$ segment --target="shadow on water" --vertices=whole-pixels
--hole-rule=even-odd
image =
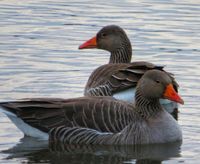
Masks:
[[[182,143],[178,142],[165,144],[161,144],[137,146],[112,146],[76,145],[66,145],[54,144],[48,145],[48,142],[40,141],[29,137],[25,137],[21,139],[20,143],[12,148],[3,151],[4,154],[8,154],[8,157],[5,159],[10,159],[21,158],[26,159],[27,163],[60,163],[58,164],[67,163],[83,163],[81,164],[88,163],[112,164],[123,163],[130,163],[147,164],[151,163],[153,164],[162,163],[162,161],[167,160],[173,157],[180,157],[180,147]]]

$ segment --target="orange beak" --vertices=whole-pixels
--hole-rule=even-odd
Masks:
[[[172,101],[174,101],[181,104],[184,104],[184,101],[183,100],[174,89],[172,84],[170,84],[166,87],[163,97]]]
[[[96,36],[92,38],[81,45],[80,44],[79,49],[84,49],[97,48]]]

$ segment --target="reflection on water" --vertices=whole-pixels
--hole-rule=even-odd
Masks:
[[[76,145],[61,145],[51,144],[48,149],[48,144],[29,137],[24,137],[26,138],[21,139],[19,144],[10,149],[3,151],[3,153],[10,155],[5,159],[22,158],[26,158],[27,162],[32,163],[48,162],[49,163],[66,163],[66,161],[69,163],[94,163],[111,164],[116,163],[114,164],[121,163],[131,161],[136,161],[136,163],[146,164],[153,163],[162,163],[162,161],[174,157],[180,157],[180,149],[181,143],[179,142],[172,143],[166,144],[146,145],[142,146],[108,146]]]
[[[175,0],[171,1],[155,0],[136,0],[116,1],[112,0],[108,1],[104,0],[100,1],[48,0],[1,0],[0,3],[0,39],[0,101],[14,100],[19,98],[40,97],[53,97],[66,98],[82,96],[84,86],[90,73],[97,67],[108,62],[109,56],[107,52],[98,50],[89,50],[79,51],[78,46],[86,40],[92,37],[103,26],[110,24],[116,24],[125,29],[133,45],[133,61],[143,60],[166,66],[166,70],[174,73],[180,85],[180,94],[183,98],[185,102],[185,106],[180,106],[178,119],[183,131],[183,143],[181,147],[180,157],[178,150],[170,147],[164,148],[158,151],[158,156],[147,155],[156,151],[157,147],[153,152],[141,147],[143,157],[137,159],[137,163],[153,160],[152,163],[161,162],[158,160],[165,160],[165,163],[177,163],[181,162],[190,163],[196,163],[200,161],[200,118],[199,106],[200,94],[200,20],[200,4],[198,0]],[[80,148],[78,152],[51,152],[44,143],[42,147],[39,142],[23,141],[27,139],[19,140],[24,135],[0,112],[0,151],[11,150],[0,154],[0,163],[18,163],[36,161],[33,163],[57,163],[56,160],[62,162],[59,155],[63,158],[63,161],[71,161],[71,163],[85,163],[84,159],[90,161],[95,160],[98,162],[103,163],[120,160],[124,162],[135,163],[136,154],[134,148],[112,148],[108,147],[95,149],[91,148],[86,153],[84,148]]]

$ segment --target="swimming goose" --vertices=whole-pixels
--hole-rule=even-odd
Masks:
[[[183,100],[181,98],[173,88],[171,79],[167,73],[157,70],[151,70],[144,73],[143,77],[139,81],[137,85],[135,97],[135,105],[127,102],[115,99],[111,97],[85,97],[69,99],[54,99],[50,98],[44,99],[33,99],[11,102],[0,103],[0,105],[4,112],[19,129],[24,132],[25,135],[36,137],[54,142],[60,142],[66,144],[142,144],[161,143],[177,141],[182,139],[182,132],[176,120],[167,112],[163,110],[159,102],[159,98],[164,98],[183,104]]]
[[[131,62],[132,52],[131,43],[126,34],[124,30],[118,26],[114,25],[110,25],[102,28],[96,35],[96,36],[79,46],[79,49],[83,49],[96,48],[105,50],[111,52],[109,63],[101,66],[92,72],[85,87],[84,96],[112,96],[118,99],[127,101],[132,102],[134,98],[135,92],[135,88],[138,81],[141,77],[147,70],[156,69],[163,70],[163,67],[154,65],[154,64],[147,62],[135,62],[129,63]],[[167,100],[161,100],[161,103],[168,112],[177,114],[177,103]],[[177,92],[178,85],[175,80],[171,73],[171,77],[173,80],[173,86]]]

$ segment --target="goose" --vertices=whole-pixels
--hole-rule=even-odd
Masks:
[[[36,137],[40,139],[47,140],[51,143],[74,144],[81,144],[124,145],[162,143],[173,142],[182,140],[182,131],[176,120],[165,110],[164,111],[159,101],[160,98],[168,99],[184,105],[183,100],[173,88],[172,80],[168,74],[163,71],[157,70],[149,70],[139,79],[136,89],[135,104],[113,98],[109,96],[95,97],[90,96],[68,99],[40,98],[21,100],[22,101],[4,102],[0,102],[0,108],[23,133],[28,136]]]
[[[151,63],[147,62],[140,61],[131,63],[132,51],[131,43],[128,37],[125,32],[121,27],[114,25],[109,25],[104,27],[93,37],[81,45],[80,44],[79,49],[87,49],[96,48],[108,51],[110,52],[110,56],[109,63],[101,66],[94,70],[88,79],[87,83],[85,87],[84,94],[86,96],[112,96],[117,99],[124,100],[129,102],[133,102],[135,91],[136,85],[138,81],[147,70],[156,69],[162,70],[164,71],[162,66],[158,66]],[[170,113],[176,114],[178,108],[177,103],[167,100],[160,99],[161,103],[166,110]],[[173,85],[175,90],[177,91],[178,85],[174,78],[172,74],[169,74],[173,80]]]

